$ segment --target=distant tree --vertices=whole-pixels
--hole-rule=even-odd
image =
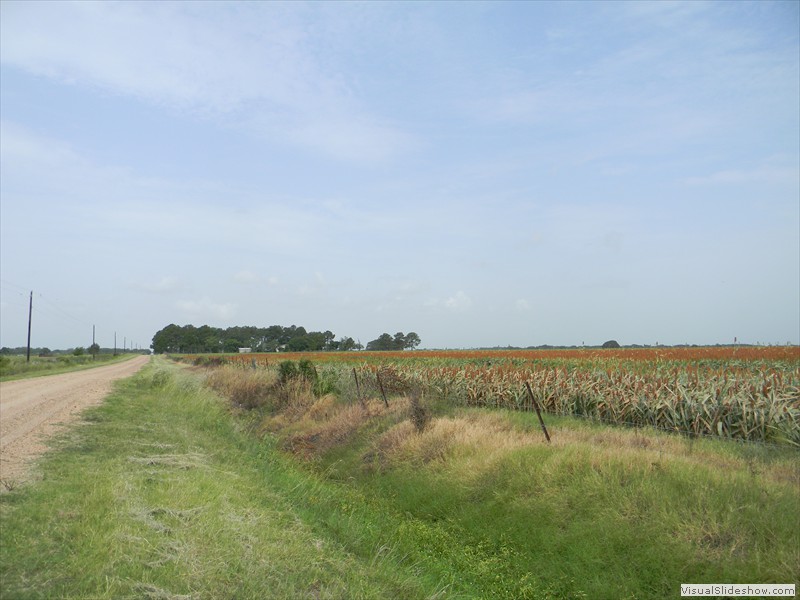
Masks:
[[[170,324],[155,334],[153,338],[152,346],[154,353],[159,354],[169,352],[180,352],[182,340],[182,328],[174,324]]]
[[[414,332],[409,332],[405,337],[405,348],[410,349],[415,349],[421,342],[420,336]]]
[[[338,344],[335,340],[335,334],[329,330],[327,330],[322,334],[323,338],[323,350],[334,350],[338,349]]]
[[[378,338],[367,343],[366,349],[369,351],[378,351],[395,350],[395,342],[392,336],[388,333],[384,333]]]
[[[88,347],[88,351],[93,357],[97,357],[95,356],[100,353],[100,348],[99,344],[95,343],[94,343]]]
[[[311,350],[312,341],[309,336],[304,334],[305,335],[298,335],[290,339],[286,346],[287,351],[294,352],[299,352]]]
[[[225,341],[223,346],[224,352],[231,353],[236,353],[240,347],[243,347],[243,342],[238,339],[230,338]]]
[[[380,337],[368,343],[366,349],[379,351],[413,349],[422,342],[416,333],[410,332],[407,336],[400,331],[393,336],[387,333],[383,333]]]
[[[191,325],[180,326],[171,324],[154,334],[151,347],[155,353],[173,352],[180,353],[236,352],[239,347],[249,347],[258,352],[273,352],[279,349],[298,351],[329,351],[342,349],[340,341],[335,341],[335,335],[330,329],[323,332],[307,331],[304,327],[293,325],[286,327],[275,325],[264,328],[249,326],[238,326],[225,329],[216,328],[205,325],[198,327]],[[351,340],[345,344],[345,349],[361,349],[361,345],[353,342],[351,338],[344,338]]]
[[[341,339],[338,343],[339,344],[338,349],[341,351],[349,351],[354,350],[356,346],[356,342],[350,337],[346,337]]]
[[[602,348],[618,348],[622,347],[620,345],[617,341],[613,340],[609,340],[602,344]]]
[[[81,356],[84,355],[85,351],[83,347],[76,347],[73,351],[73,355],[77,356]]]
[[[393,341],[393,350],[404,350],[406,342],[404,332],[399,332],[395,334]]]

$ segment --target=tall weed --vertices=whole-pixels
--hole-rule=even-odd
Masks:
[[[228,398],[235,407],[247,409],[263,408],[272,409],[277,404],[276,393],[277,377],[270,371],[259,369],[251,370],[227,366],[215,369],[209,374],[206,380],[207,385],[222,395]]]

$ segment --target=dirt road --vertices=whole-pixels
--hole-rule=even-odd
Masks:
[[[7,485],[23,481],[26,477],[28,463],[46,450],[45,440],[56,432],[58,427],[77,420],[81,411],[87,407],[99,404],[110,393],[113,381],[132,375],[150,360],[148,356],[139,356],[119,363],[75,372],[0,383],[0,479]]]

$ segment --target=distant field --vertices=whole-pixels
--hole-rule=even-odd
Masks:
[[[790,444],[800,448],[800,346],[775,347],[710,347],[568,350],[514,350],[248,354],[220,355],[184,355],[179,359],[197,365],[231,364],[246,367],[273,367],[286,360],[309,360],[319,365],[322,377],[340,388],[353,389],[356,376],[372,391],[378,392],[382,383],[390,391],[405,391],[403,386],[415,387],[427,395],[455,406],[501,408],[530,411],[533,403],[525,387],[528,382],[539,405],[550,414],[578,416],[602,422],[652,428],[698,436],[708,436]]]
[[[77,356],[69,354],[63,354],[51,356],[31,356],[29,363],[24,355],[0,356],[0,381],[4,381],[16,379],[61,373],[99,366],[110,362],[128,359],[138,355],[132,353],[122,354],[116,356],[109,354],[98,354],[95,360],[91,355],[83,355]]]

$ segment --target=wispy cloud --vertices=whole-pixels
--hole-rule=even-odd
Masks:
[[[452,295],[446,298],[433,298],[424,303],[429,307],[436,307],[446,309],[447,311],[458,312],[467,312],[473,305],[473,301],[471,297],[466,294],[463,290],[459,290]]]
[[[259,283],[262,278],[251,271],[245,270],[244,271],[240,271],[233,276],[233,280],[237,283],[250,284],[255,283]]]
[[[345,160],[372,162],[390,157],[409,148],[411,136],[360,101],[345,73],[320,60],[319,41],[309,34],[306,23],[295,17],[287,6],[270,3],[205,5],[212,10],[195,10],[196,6],[179,3],[83,3],[62,2],[49,4],[31,3],[9,3],[3,6],[2,33],[2,63],[65,83],[98,88],[213,120],[220,124],[254,131],[268,139],[277,139]]]
[[[532,146],[541,145],[550,159],[570,164],[613,157],[627,157],[627,169],[637,166],[641,159],[655,155],[679,157],[689,149],[756,132],[763,134],[765,105],[774,111],[790,110],[785,99],[797,96],[796,30],[791,38],[788,25],[783,35],[768,36],[773,33],[727,23],[724,7],[710,3],[635,2],[617,5],[595,5],[592,23],[584,23],[579,34],[568,29],[533,39],[538,51],[512,67],[488,75],[488,80],[461,104],[470,117],[487,126],[512,125],[531,131]],[[769,53],[762,50],[765,46],[774,46]],[[786,123],[788,131],[798,124]],[[593,25],[590,34],[584,26]]]
[[[690,185],[730,185],[754,183],[772,185],[800,185],[800,168],[796,167],[762,166],[746,169],[734,169],[718,171],[707,175],[690,177],[683,180]]]
[[[197,178],[188,181],[142,176],[131,169],[96,163],[84,156],[71,145],[57,138],[41,135],[7,120],[0,122],[2,138],[0,153],[3,169],[4,211],[34,211],[33,201],[38,202],[38,210],[47,207],[56,227],[62,227],[66,221],[80,231],[89,226],[98,233],[111,232],[116,236],[138,236],[143,241],[172,245],[204,242],[208,247],[247,248],[278,253],[291,251],[297,255],[312,254],[318,246],[327,245],[334,250],[336,236],[352,232],[378,232],[396,227],[397,222],[390,212],[355,207],[349,202],[325,198],[298,202],[279,195],[271,196],[247,186]]]
[[[260,284],[270,286],[275,286],[279,284],[280,280],[276,275],[263,275],[253,271],[245,269],[238,272],[233,275],[233,280],[244,285],[251,285]]]
[[[183,300],[175,302],[175,307],[184,314],[185,317],[191,320],[198,319],[208,319],[214,321],[221,321],[226,322],[233,318],[237,313],[237,304],[230,302],[216,302],[206,296],[196,300]]]
[[[176,277],[164,276],[159,279],[154,281],[148,281],[133,283],[132,288],[151,293],[160,294],[166,294],[181,290],[182,286]]]

